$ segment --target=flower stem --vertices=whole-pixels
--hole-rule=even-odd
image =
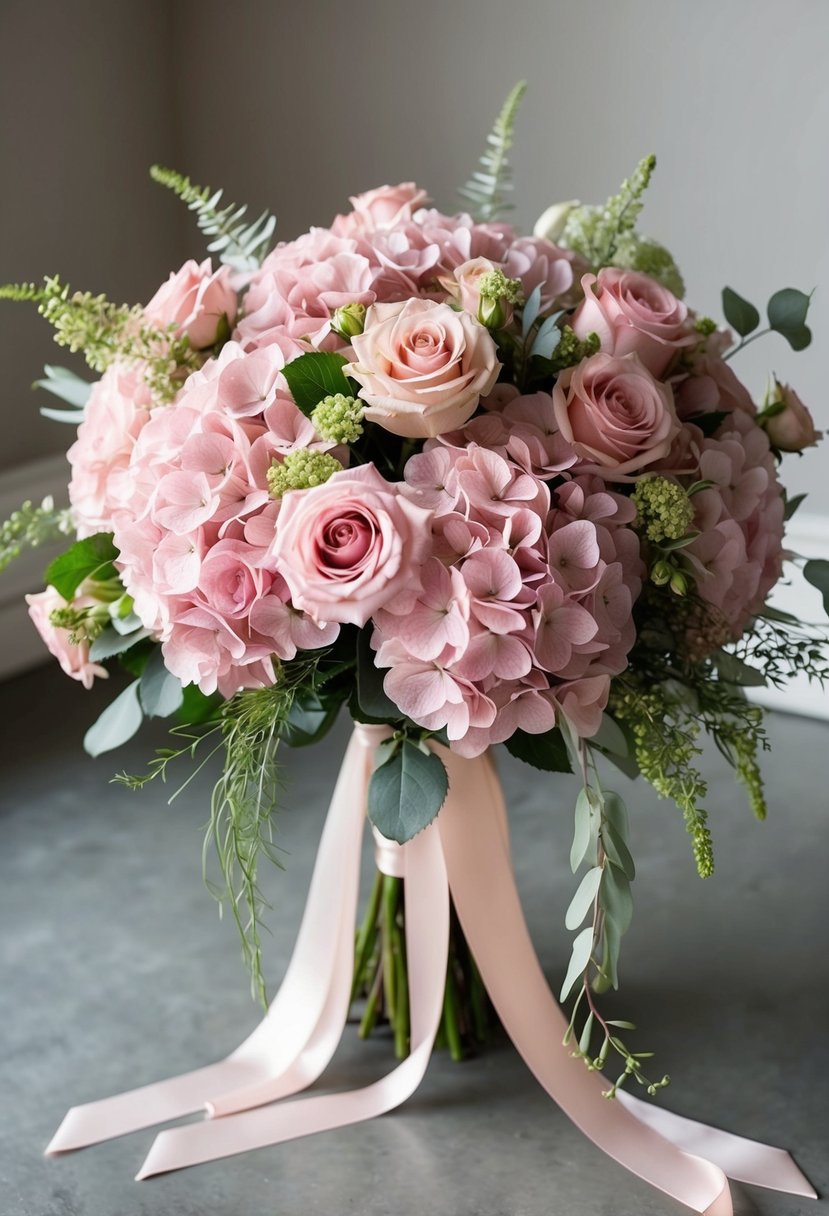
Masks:
[[[365,915],[356,935],[354,971],[350,1002],[352,1003],[365,985],[365,972],[376,943],[377,933],[377,923],[383,887],[383,875],[378,871],[375,877]]]

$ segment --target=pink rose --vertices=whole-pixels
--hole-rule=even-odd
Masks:
[[[680,428],[670,387],[654,379],[634,353],[621,357],[598,353],[561,373],[553,391],[553,406],[560,433],[579,456],[579,470],[597,472],[610,479],[637,471],[664,458]]]
[[[758,420],[765,430],[771,444],[781,452],[799,452],[808,447],[816,445],[822,437],[822,433],[816,430],[812,417],[808,409],[790,385],[779,382],[775,379],[770,387],[764,406]]]
[[[67,606],[67,602],[54,587],[49,586],[42,592],[25,596],[30,617],[50,653],[58,660],[63,671],[72,678],[81,682],[87,690],[91,688],[95,677],[108,678],[108,673],[105,668],[90,661],[88,642],[71,643],[69,631],[55,626],[50,619],[53,611]],[[90,606],[95,602],[90,598],[80,597],[74,601],[73,606],[79,608]]]
[[[208,257],[201,265],[190,259],[160,287],[144,310],[146,318],[161,326],[176,326],[177,336],[186,335],[193,349],[206,349],[216,342],[219,335],[222,319],[226,318],[228,330],[232,328],[237,312],[237,296],[230,284],[230,267],[222,267],[213,273],[211,261]]]
[[[495,343],[486,328],[467,312],[456,312],[447,305],[424,299],[411,299],[404,303],[374,304],[367,313],[364,333],[352,339],[357,360],[343,369],[362,385],[361,398],[367,403],[366,418],[399,435],[411,438],[433,437],[462,426],[471,417],[481,396],[491,392],[500,370]]]
[[[394,186],[386,185],[349,198],[355,213],[350,217],[342,217],[347,221],[351,221],[351,226],[363,231],[387,230],[392,229],[411,220],[415,210],[423,206],[428,200],[427,193],[413,182],[407,182]]]
[[[576,311],[570,323],[577,336],[583,340],[591,331],[599,335],[602,351],[619,356],[636,353],[650,372],[657,377],[663,374],[677,349],[695,344],[699,339],[687,323],[687,307],[665,287],[645,274],[613,268],[603,268],[598,275],[585,274],[581,281],[585,298]]]
[[[372,464],[336,473],[321,486],[284,495],[269,558],[289,587],[294,607],[307,613],[314,621],[365,624],[374,613],[400,592],[418,586],[418,572],[431,547],[431,512],[414,504],[399,493],[397,486],[384,480]]]
[[[465,262],[454,269],[453,276],[442,279],[441,283],[460,306],[474,317],[481,318],[481,279],[496,270],[496,265],[487,258],[478,257]],[[505,328],[511,323],[513,315],[512,305],[505,300],[497,302],[502,314],[496,327]],[[491,301],[494,306],[497,301]]]

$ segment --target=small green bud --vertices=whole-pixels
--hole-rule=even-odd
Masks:
[[[363,303],[353,302],[336,309],[331,320],[331,328],[347,341],[363,333],[366,313],[366,307]]]
[[[334,473],[343,470],[342,464],[328,453],[303,449],[288,454],[282,462],[274,461],[266,474],[271,497],[278,498],[293,490],[309,489],[324,484]]]
[[[687,594],[688,588],[688,580],[686,575],[680,570],[675,570],[672,575],[670,581],[670,588],[673,593],[679,596],[683,596]]]
[[[700,316],[695,319],[694,325],[695,331],[704,336],[709,336],[717,331],[717,324],[712,318],[705,316]]]
[[[674,573],[674,569],[670,563],[664,559],[656,562],[651,569],[650,576],[652,582],[658,586],[663,586],[669,583]]]
[[[478,281],[479,297],[478,320],[489,329],[502,329],[511,322],[513,314],[513,306],[523,300],[522,284],[520,280],[507,278],[501,269],[494,269],[481,275]]]
[[[318,434],[330,442],[348,444],[355,442],[363,433],[362,421],[364,413],[364,404],[353,397],[337,394],[323,399],[312,411],[311,420]]]

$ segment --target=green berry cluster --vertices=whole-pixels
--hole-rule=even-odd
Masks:
[[[279,498],[289,491],[313,488],[323,484],[335,473],[343,469],[342,464],[328,453],[304,449],[288,454],[282,462],[274,461],[267,473],[269,490],[272,497]]]
[[[363,434],[362,422],[364,411],[364,404],[353,397],[338,393],[332,396],[328,396],[318,403],[311,415],[311,419],[317,432],[323,439],[340,444],[352,444]]]
[[[639,530],[654,544],[661,544],[666,541],[679,540],[685,536],[693,520],[694,510],[687,493],[679,483],[668,478],[657,475],[641,479],[632,495],[632,500],[637,509]]]

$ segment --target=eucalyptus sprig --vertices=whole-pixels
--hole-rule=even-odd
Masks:
[[[667,1076],[654,1082],[644,1074],[642,1061],[652,1058],[653,1052],[632,1052],[618,1032],[636,1029],[632,1022],[604,1018],[593,995],[618,986],[618,964],[622,937],[631,923],[633,908],[630,885],[635,877],[635,867],[628,843],[629,831],[626,808],[619,794],[603,790],[590,746],[564,728],[564,734],[575,765],[582,775],[582,788],[576,803],[574,838],[571,853],[571,867],[575,873],[589,855],[593,863],[583,876],[566,913],[565,922],[567,929],[577,930],[589,914],[591,922],[577,934],[561,993],[563,1002],[576,987],[577,994],[563,1041],[574,1057],[582,1059],[590,1071],[603,1071],[611,1054],[621,1058],[625,1066],[603,1095],[611,1099],[630,1076],[651,1095],[670,1082]]]

